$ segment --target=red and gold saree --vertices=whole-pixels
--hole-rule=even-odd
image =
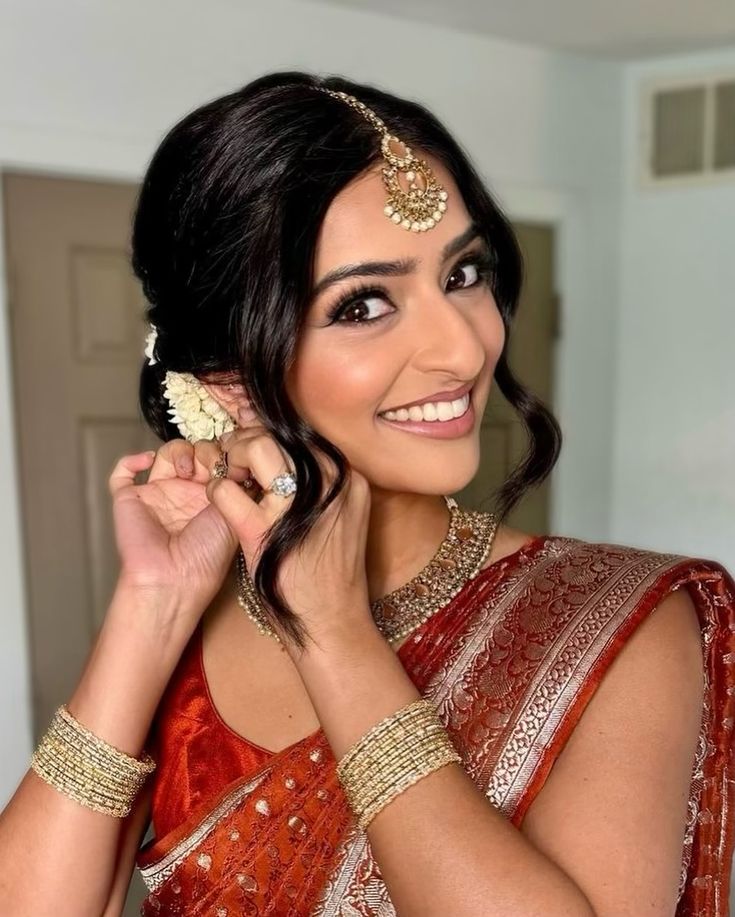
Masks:
[[[692,772],[676,914],[727,917],[733,848],[735,669],[735,582],[718,562],[557,536],[537,536],[516,552],[486,567],[446,606],[419,627],[397,652],[420,694],[433,700],[472,780],[491,803],[518,827],[611,662],[634,630],[668,592],[688,588],[700,618],[706,680],[702,726]],[[274,755],[234,734],[219,718],[209,696],[201,662],[201,631],[196,631],[158,709],[153,752],[157,758],[152,813],[155,838],[141,849],[136,862],[149,889],[142,915],[300,915],[316,917],[389,917],[395,913],[366,835],[356,827],[336,777],[335,759],[321,729]]]

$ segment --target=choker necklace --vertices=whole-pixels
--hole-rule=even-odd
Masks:
[[[460,507],[453,497],[443,496],[450,511],[449,529],[433,558],[412,580],[374,602],[370,606],[376,625],[390,643],[396,643],[426,621],[449,602],[465,584],[476,576],[489,554],[499,524],[494,513]],[[237,557],[238,602],[258,628],[261,633],[282,642],[279,636],[268,623],[253,582],[247,571],[244,556],[240,548]]]

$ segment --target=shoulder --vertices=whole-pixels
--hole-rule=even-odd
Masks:
[[[574,744],[595,742],[595,754],[606,753],[599,745],[599,738],[608,731],[623,727],[627,745],[621,744],[626,754],[640,754],[640,761],[662,759],[662,749],[667,749],[674,757],[664,757],[661,763],[675,764],[677,754],[689,761],[689,748],[699,731],[704,695],[704,662],[701,625],[695,605],[687,589],[682,587],[664,594],[630,634],[607,669],[569,741],[570,755],[574,753]]]
[[[612,660],[604,668],[605,691],[600,691],[602,683],[595,692],[598,706],[617,691],[629,693],[638,687],[649,696],[658,690],[662,705],[677,703],[677,697],[691,697],[691,690],[698,682],[700,698],[704,660],[702,637],[703,622],[689,587],[706,571],[718,573],[719,565],[714,562],[679,554],[614,543],[594,542],[562,536],[548,536],[546,543],[547,565],[543,574],[545,586],[555,595],[574,593],[573,602],[577,607],[576,627],[590,633],[599,627],[598,637],[608,641],[614,634],[616,647],[597,646]],[[663,678],[676,681],[678,687],[672,694],[661,688]],[[689,684],[681,681],[688,676]]]
[[[703,672],[702,620],[687,585],[696,580],[701,570],[713,570],[720,566],[715,562],[679,554],[614,543],[594,542],[572,537],[545,535],[543,581],[550,594],[575,592],[575,604],[579,606],[578,625],[589,632],[591,616],[603,624],[607,621],[606,634],[616,633],[618,647],[604,673],[605,691],[597,689],[594,696],[600,704],[617,689],[628,694],[637,686],[649,696],[658,690],[663,706],[675,704],[677,695],[692,698],[691,689],[698,687],[701,700]],[[660,688],[664,678],[675,681],[678,687],[672,694]]]

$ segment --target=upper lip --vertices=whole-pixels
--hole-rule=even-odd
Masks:
[[[472,389],[474,382],[470,382],[453,391],[444,391],[438,392],[426,397],[415,400],[409,403],[386,409],[379,413],[384,413],[389,410],[394,411],[430,402],[448,401],[452,401],[462,397]]]

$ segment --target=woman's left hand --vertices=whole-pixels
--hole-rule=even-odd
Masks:
[[[288,605],[301,620],[309,637],[320,647],[353,634],[357,626],[374,625],[369,600],[365,558],[370,507],[370,488],[364,476],[351,469],[342,491],[319,519],[302,544],[283,558],[278,575],[279,588]],[[207,485],[207,495],[231,527],[241,546],[251,578],[259,560],[264,534],[286,510],[293,497],[280,496],[266,489],[277,475],[291,470],[286,455],[270,434],[261,427],[237,430],[222,437],[221,444],[227,455],[228,472],[234,479],[214,478]],[[247,472],[265,492],[257,503],[235,480],[242,480]],[[335,469],[321,454],[317,454],[324,481],[323,495],[336,477]],[[303,652],[280,630],[279,635],[290,654]]]

